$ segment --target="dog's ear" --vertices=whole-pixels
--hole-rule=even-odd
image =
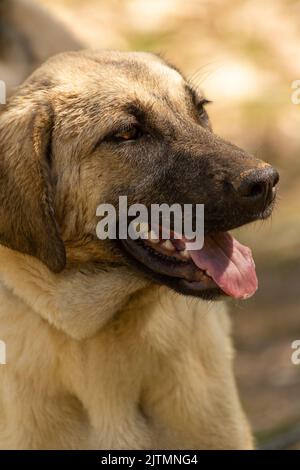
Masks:
[[[53,189],[51,183],[49,161],[49,155],[51,151],[51,139],[53,123],[53,114],[51,108],[48,104],[40,104],[36,106],[24,103],[17,105],[10,105],[0,115],[0,243],[10,248],[38,258],[43,262],[54,272],[59,272],[65,267],[66,259],[64,244],[60,237],[55,217],[53,205]]]

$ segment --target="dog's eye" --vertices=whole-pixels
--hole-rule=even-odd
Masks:
[[[124,142],[136,140],[142,137],[143,133],[142,129],[138,126],[135,125],[115,133],[111,136],[111,140],[118,142]]]
[[[204,99],[200,101],[197,106],[198,112],[198,116],[199,114],[200,119],[204,120],[208,120],[208,115],[206,110],[205,107],[208,104],[212,102],[206,99]]]

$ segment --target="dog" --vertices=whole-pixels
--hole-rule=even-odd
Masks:
[[[233,372],[233,352],[230,323],[222,299],[226,297],[247,298],[257,287],[252,253],[227,232],[233,228],[270,216],[275,201],[278,173],[274,168],[214,134],[206,109],[207,100],[193,89],[178,70],[158,56],[143,52],[82,51],[59,54],[50,59],[30,76],[0,110],[0,225],[1,339],[6,344],[7,364],[0,366],[0,448],[6,449],[253,449],[253,437],[239,400]],[[165,241],[99,240],[96,234],[98,204],[105,202],[118,206],[119,195],[127,195],[129,204],[141,203],[148,207],[154,203],[205,204],[205,240],[203,249],[193,252],[164,245]]]

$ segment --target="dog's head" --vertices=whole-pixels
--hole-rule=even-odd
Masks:
[[[82,52],[64,54],[53,58],[33,74],[11,99],[0,115],[0,241],[3,245],[38,258],[54,272],[59,272],[69,264],[99,263],[109,265],[127,265],[156,282],[165,284],[182,293],[211,298],[223,293],[244,298],[255,290],[256,279],[250,252],[226,232],[231,229],[271,215],[278,175],[273,168],[213,133],[205,107],[206,99],[194,91],[179,72],[156,56],[144,53]],[[96,210],[100,203],[109,203],[118,208],[119,196],[128,196],[128,204],[141,203],[148,207],[152,204],[205,204],[205,242],[203,250],[188,253],[184,240],[151,240],[146,241],[120,240],[98,240],[96,233],[97,219]]]

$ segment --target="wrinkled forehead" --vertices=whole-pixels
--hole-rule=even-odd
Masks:
[[[137,84],[144,88],[145,92],[155,93],[170,99],[170,100],[175,99],[180,95],[184,94],[185,90],[185,81],[183,77],[176,69],[160,60],[153,59],[138,62],[134,68],[134,65],[130,71],[129,69],[128,80],[130,80],[132,88]]]
[[[167,64],[158,57],[144,53],[123,53],[118,54],[112,54],[82,57],[77,61],[72,57],[70,63],[64,63],[63,69],[56,69],[56,77],[59,81],[63,90],[68,91],[80,91],[83,95],[103,99],[108,101],[113,99],[122,102],[138,97],[141,101],[150,102],[156,99],[166,99],[172,102],[181,101],[186,95],[186,82],[182,75],[175,69],[171,66]]]
[[[120,72],[119,79],[121,88],[123,84],[122,95],[124,91],[128,98],[137,98],[140,102],[151,106],[151,104],[166,102],[174,104],[182,102],[186,96],[186,90],[185,81],[181,74],[176,70],[161,61],[155,60],[132,64],[124,74]]]

